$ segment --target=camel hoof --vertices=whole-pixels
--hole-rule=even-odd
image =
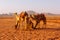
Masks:
[[[17,25],[15,25],[15,29],[17,29]]]
[[[31,28],[35,29],[37,28],[33,27]]]

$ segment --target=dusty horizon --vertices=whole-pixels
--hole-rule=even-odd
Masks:
[[[60,0],[26,0],[28,1],[24,0],[0,0],[0,13],[8,13],[12,12],[10,13],[14,12],[18,12],[18,13],[22,11],[32,10],[40,13],[41,12],[48,12],[51,13],[49,12],[56,14],[60,14],[60,7],[59,3],[60,5]]]

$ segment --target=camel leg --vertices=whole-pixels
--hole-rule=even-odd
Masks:
[[[15,29],[17,29],[19,24],[19,20],[17,23],[16,21]]]
[[[25,31],[27,28],[27,17],[25,17]]]
[[[18,23],[15,25],[15,29],[17,29]]]
[[[46,20],[43,21],[44,25],[43,23],[45,29],[46,27]]]
[[[33,23],[30,21],[32,25],[33,30],[34,28]]]
[[[34,30],[37,26],[39,22],[37,22],[34,28]]]

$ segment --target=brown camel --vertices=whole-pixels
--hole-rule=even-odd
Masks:
[[[30,25],[32,24],[33,27],[33,24],[30,19],[30,17],[29,17],[27,12],[25,11],[26,12],[21,12],[20,15],[20,21],[21,23],[25,22],[25,29]]]
[[[39,14],[35,15],[30,15],[31,18],[30,18],[33,24],[34,22],[32,21],[35,21],[35,27],[34,28],[36,28],[36,26],[41,22],[39,21],[43,21],[43,22],[46,27],[46,18],[44,14]]]

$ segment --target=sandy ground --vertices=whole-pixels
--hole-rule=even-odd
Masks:
[[[0,40],[60,40],[60,23],[59,25],[60,20],[57,20],[57,22],[53,20],[47,20],[47,24],[46,29],[37,29],[33,30],[35,29],[31,30],[19,30],[21,29],[17,30],[16,30],[14,26],[15,24],[15,19],[13,18],[5,18],[7,17],[3,18],[1,16],[0,21]],[[40,26],[38,23],[38,28]],[[40,28],[42,28],[41,26]]]

